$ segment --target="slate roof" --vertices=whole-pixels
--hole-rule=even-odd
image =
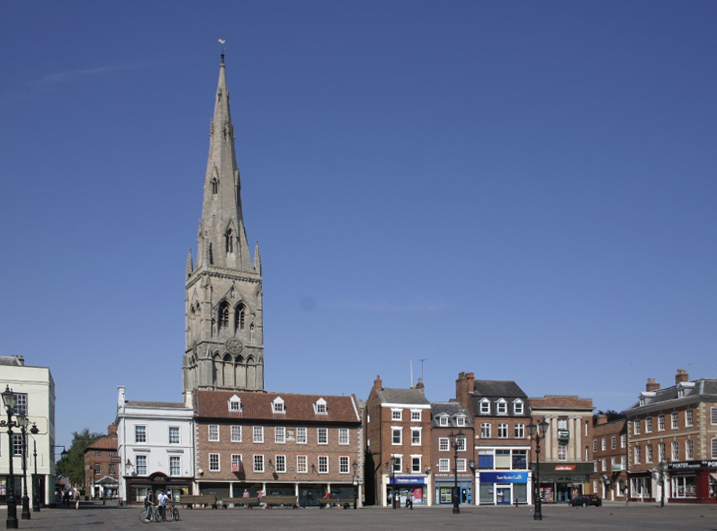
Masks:
[[[432,424],[435,427],[441,427],[445,428],[447,426],[440,426],[439,421],[439,417],[445,414],[449,416],[448,427],[458,427],[456,423],[456,417],[461,414],[465,417],[465,423],[463,427],[473,427],[473,419],[471,413],[456,402],[431,402]]]
[[[429,405],[430,403],[421,390],[414,388],[410,389],[390,388],[377,389],[377,394],[383,403],[390,403],[412,405],[412,404]]]
[[[474,390],[473,394],[477,396],[491,398],[504,398],[510,401],[511,399],[518,398],[525,400],[527,396],[519,386],[513,381],[474,380]]]
[[[659,389],[651,393],[643,392],[641,396],[645,395],[645,403],[642,407],[639,401],[633,404],[628,410],[644,407],[653,406],[674,400],[696,399],[700,398],[717,397],[717,379],[711,379],[706,378],[693,381],[694,386],[689,385],[687,386],[678,384],[663,389]],[[684,389],[684,397],[679,397],[678,395],[679,389]]]
[[[197,390],[195,396],[196,414],[197,418],[216,418],[272,421],[360,423],[358,405],[352,396],[309,395],[299,394],[216,391],[209,391]],[[228,401],[235,395],[241,399],[241,411],[229,411]],[[285,413],[274,413],[272,403],[278,396],[284,401]],[[320,399],[326,400],[327,414],[316,414],[314,404]]]

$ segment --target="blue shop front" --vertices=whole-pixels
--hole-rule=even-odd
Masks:
[[[505,471],[507,472],[480,472],[479,478],[480,486],[480,492],[479,505],[508,505],[517,502],[524,504],[528,502],[527,492],[528,472]]]
[[[401,506],[406,506],[406,502],[409,497],[415,505],[428,504],[427,496],[426,481],[425,476],[397,476],[389,479],[389,487],[387,490],[387,505],[390,506],[394,495],[397,497]]]

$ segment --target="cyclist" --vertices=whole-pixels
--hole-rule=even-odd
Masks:
[[[164,490],[161,490],[158,499],[159,505],[160,517],[162,521],[166,521],[166,511],[167,505],[169,500]]]
[[[151,489],[148,489],[147,493],[144,499],[144,507],[146,511],[145,519],[149,521],[150,519],[152,508],[155,505]]]

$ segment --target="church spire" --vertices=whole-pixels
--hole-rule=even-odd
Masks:
[[[198,251],[197,268],[205,265],[250,271],[252,267],[242,215],[239,170],[237,166],[234,141],[235,135],[230,113],[229,96],[226,81],[224,55],[222,52],[213,119],[210,128],[210,146],[204,186],[204,200],[198,240]]]

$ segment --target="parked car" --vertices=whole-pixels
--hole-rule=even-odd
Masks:
[[[587,495],[581,495],[574,498],[569,502],[573,507],[577,506],[581,506],[586,507],[589,505],[600,507],[602,503],[600,497],[594,494]]]

